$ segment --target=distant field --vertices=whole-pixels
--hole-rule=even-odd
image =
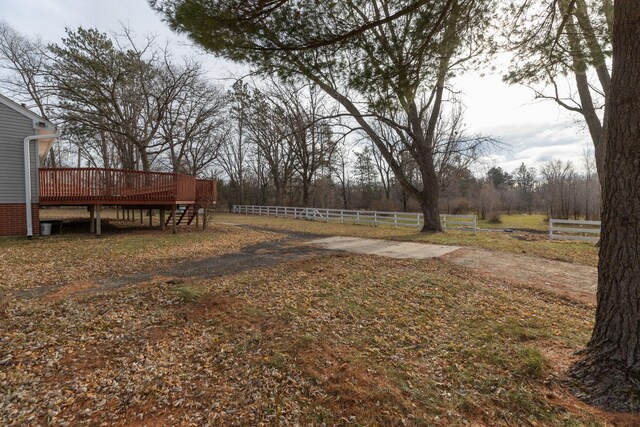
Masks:
[[[540,214],[534,214],[530,215],[524,214],[515,214],[511,215],[501,215],[501,223],[495,224],[485,220],[478,220],[478,227],[485,228],[501,228],[518,229],[548,231],[548,223],[546,215]]]

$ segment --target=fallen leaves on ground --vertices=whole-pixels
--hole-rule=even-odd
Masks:
[[[391,260],[373,256],[331,255],[204,281],[153,282],[90,296],[71,296],[60,301],[18,300],[0,310],[0,424],[109,425],[482,425],[603,425],[605,419],[578,403],[567,404],[558,381],[560,374],[556,359],[561,356],[565,360],[588,339],[592,315],[590,308],[543,293],[474,275],[472,271],[440,261]]]
[[[57,235],[32,240],[20,239],[0,239],[0,295],[41,286],[58,286],[77,281],[88,281],[104,277],[111,277],[143,271],[152,271],[157,268],[185,261],[239,251],[241,248],[258,243],[282,238],[282,236],[272,232],[243,230],[227,225],[212,225],[204,231],[182,227],[176,235],[156,229],[143,229],[105,235],[97,238],[88,234],[77,234]]]

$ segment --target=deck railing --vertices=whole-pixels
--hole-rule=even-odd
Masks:
[[[217,180],[213,179],[196,179],[196,202],[200,207],[204,207],[209,206],[216,204],[217,198]]]
[[[163,203],[195,201],[196,193],[196,181],[194,177],[183,174],[96,168],[43,168],[39,170],[40,190],[40,203],[50,203],[54,202],[116,204],[120,202],[125,203]]]

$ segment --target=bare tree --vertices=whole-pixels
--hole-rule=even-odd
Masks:
[[[186,63],[181,66],[175,66],[167,52],[156,47],[153,39],[148,39],[142,47],[136,45],[130,32],[126,30],[123,38],[112,38],[94,29],[80,28],[76,31],[69,30],[61,45],[50,45],[53,61],[47,70],[57,92],[61,118],[68,122],[80,123],[96,131],[110,134],[112,143],[117,147],[121,162],[125,168],[150,170],[153,161],[164,149],[160,134],[160,128],[172,103],[182,90],[199,72],[197,65]]]
[[[235,202],[243,205],[245,198],[245,174],[247,167],[249,147],[246,132],[246,125],[250,99],[248,85],[241,80],[237,80],[228,95],[230,104],[230,117],[235,121],[235,125],[226,140],[226,142],[221,148],[220,156],[218,162],[228,177],[231,185],[235,192]]]
[[[543,190],[547,199],[547,210],[549,218],[569,218],[571,214],[576,211],[573,208],[575,204],[571,197],[575,194],[575,184],[576,172],[571,161],[564,162],[560,160],[546,162],[541,170]]]
[[[319,91],[317,86],[313,84],[305,84],[298,86],[278,86],[277,95],[280,99],[285,110],[285,124],[291,132],[291,148],[294,158],[294,168],[302,188],[302,204],[306,207],[309,203],[311,190],[313,181],[318,171],[329,167],[331,158],[336,148],[338,141],[330,125],[324,118],[330,116],[334,116],[337,112],[337,106],[328,100],[326,95]]]
[[[34,108],[40,116],[48,120],[52,120],[51,112],[54,95],[51,87],[47,81],[47,70],[48,60],[46,47],[39,38],[33,39],[26,37],[15,30],[4,21],[0,21],[0,67],[4,72],[0,77],[0,87],[10,96],[19,102],[23,103],[29,108]],[[57,150],[50,150],[47,160],[54,168],[57,163],[55,154]]]
[[[228,99],[221,89],[211,85],[200,75],[194,75],[191,81],[187,81],[183,88],[170,104],[166,112],[165,119],[161,121],[161,137],[163,144],[161,149],[167,149],[171,168],[175,172],[187,173],[196,176],[203,172],[217,157],[221,146],[228,139],[229,129],[226,125],[226,106]]]

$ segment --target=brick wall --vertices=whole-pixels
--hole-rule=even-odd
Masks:
[[[26,236],[27,229],[26,218],[26,204],[0,204],[0,236]],[[39,216],[39,205],[33,203],[32,207],[33,229],[34,235],[39,235],[40,231]]]

